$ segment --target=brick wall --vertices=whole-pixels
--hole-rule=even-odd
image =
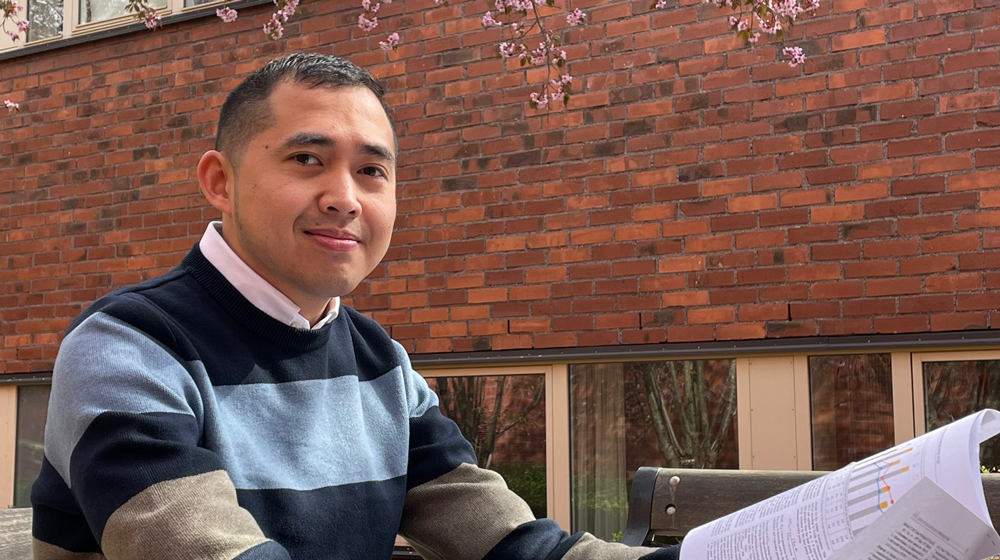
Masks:
[[[1000,316],[1000,11],[996,0],[830,0],[791,35],[810,57],[803,71],[778,61],[779,44],[743,49],[715,7],[689,2],[651,13],[648,0],[574,2],[589,11],[588,25],[566,32],[577,93],[567,111],[534,111],[524,103],[539,73],[504,72],[493,51],[494,31],[482,31],[478,20],[487,3],[454,1],[436,9],[429,0],[397,0],[383,9],[392,27],[405,25],[404,45],[388,56],[355,28],[357,9],[345,10],[343,2],[310,0],[283,42],[263,42],[259,29],[268,15],[266,7],[244,10],[240,21],[227,27],[212,17],[0,61],[0,95],[22,103],[23,114],[0,118],[0,372],[49,371],[62,332],[76,312],[110,288],[152,276],[174,265],[215,215],[201,199],[193,170],[200,154],[211,146],[217,112],[226,92],[244,75],[277,53],[309,48],[348,56],[388,82],[402,147],[397,228],[387,259],[351,300],[379,320],[412,352],[437,352],[998,328]]]

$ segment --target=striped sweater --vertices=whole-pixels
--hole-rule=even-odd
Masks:
[[[320,330],[300,330],[281,324],[254,307],[205,259],[196,245],[176,270],[138,285],[118,290],[98,300],[71,324],[56,360],[45,435],[45,460],[32,492],[35,560],[157,559],[240,560],[374,560],[390,558],[396,533],[403,534],[426,558],[448,560],[504,559],[654,560],[675,558],[672,550],[640,549],[605,543],[585,534],[569,535],[549,520],[534,520],[527,505],[508,490],[497,474],[476,467],[475,455],[455,424],[440,414],[436,396],[411,367],[406,352],[379,325],[348,307]]]

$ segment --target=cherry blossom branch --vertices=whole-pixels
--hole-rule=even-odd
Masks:
[[[728,7],[734,11],[739,11],[738,15],[729,15],[729,23],[732,31],[752,45],[758,43],[763,33],[781,39],[785,30],[791,28],[798,17],[804,14],[813,12],[819,7],[819,0],[705,0],[705,3],[713,4],[721,8]],[[788,65],[796,68],[806,60],[801,47],[783,47],[783,54],[790,59]],[[665,0],[658,0],[653,8],[665,8]]]
[[[20,18],[19,13],[25,9],[14,0],[0,0],[0,13],[2,13],[2,19],[0,19],[0,28],[15,42],[20,39],[22,32],[26,36],[29,26],[29,22]],[[21,105],[6,98],[2,103],[9,113],[18,113]],[[7,29],[8,22],[13,25],[14,29]]]
[[[154,7],[149,4],[148,0],[129,0],[124,10],[128,13],[132,13],[134,21],[142,21],[148,29],[152,30],[160,25],[161,16]]]

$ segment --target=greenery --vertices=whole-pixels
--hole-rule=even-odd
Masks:
[[[495,464],[489,468],[502,475],[511,489],[527,502],[536,518],[547,517],[547,506],[546,475],[544,466],[530,461],[515,462]]]

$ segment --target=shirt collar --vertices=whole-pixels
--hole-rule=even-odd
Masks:
[[[333,297],[328,304],[326,313],[313,327],[300,313],[301,308],[247,265],[232,249],[221,235],[221,222],[215,221],[210,223],[199,243],[199,248],[207,260],[253,305],[268,315],[284,324],[301,329],[318,329],[333,320],[339,315],[340,297]]]

